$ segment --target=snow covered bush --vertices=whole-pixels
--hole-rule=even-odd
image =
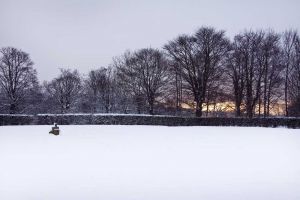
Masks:
[[[40,114],[36,115],[0,115],[0,125],[49,125],[55,123],[63,125],[90,124],[121,125],[152,125],[175,126],[241,126],[264,127],[279,127],[300,128],[300,118],[251,118],[253,119],[245,118],[206,118],[186,117],[164,116],[138,115],[116,114],[47,114]]]

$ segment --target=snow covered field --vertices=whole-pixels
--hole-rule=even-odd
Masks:
[[[300,131],[295,129],[275,128],[202,127],[173,127],[151,126],[88,126],[60,126],[62,132],[60,136],[48,135],[51,126],[12,126],[0,127],[0,200],[7,200],[113,200],[231,200],[300,200]]]

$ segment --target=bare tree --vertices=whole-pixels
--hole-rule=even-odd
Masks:
[[[97,112],[97,103],[98,97],[97,99],[98,92],[99,82],[98,78],[99,80],[98,74],[96,70],[93,70],[89,72],[87,80],[85,82],[85,86],[87,89],[88,90],[83,90],[87,93],[87,97],[91,98],[90,99],[88,102],[88,103],[92,108],[92,112]]]
[[[32,68],[33,64],[28,54],[22,51],[12,47],[7,47],[0,50],[1,55],[0,60],[0,86],[2,89],[4,96],[5,94],[5,99],[9,107],[9,113],[13,114],[17,112],[20,108],[19,106],[24,100],[29,95],[32,88],[37,87],[38,84],[36,75],[36,71]]]
[[[277,106],[284,101],[285,116],[300,116],[300,41],[298,32],[292,29],[280,34],[271,30],[251,31],[246,31],[236,35],[231,43],[226,37],[224,31],[215,29],[211,27],[202,27],[191,35],[181,35],[170,41],[163,47],[164,52],[157,49],[147,48],[131,52],[127,51],[120,57],[113,59],[113,63],[108,67],[90,71],[83,83],[84,90],[82,90],[81,77],[77,71],[61,70],[61,74],[50,82],[45,82],[44,87],[40,86],[37,80],[36,71],[32,68],[33,64],[28,54],[20,50],[10,47],[0,49],[0,112],[7,113],[33,113],[46,111],[63,113],[72,111],[97,112],[151,113],[172,113],[190,115],[195,111],[197,117],[203,116],[203,112],[206,108],[206,116],[213,114],[222,114],[222,108],[218,108],[218,103],[230,101],[234,101],[234,106],[230,104],[231,109],[235,107],[235,113],[237,117],[245,115],[250,118],[257,116],[269,117]],[[188,105],[195,109],[186,109],[182,106]],[[57,111],[53,110],[56,105]],[[217,112],[211,113],[212,109]]]
[[[127,99],[127,94],[135,106],[135,109],[138,114],[142,113],[143,108],[146,103],[146,101],[143,92],[141,79],[137,76],[135,71],[134,64],[135,60],[134,58],[134,54],[129,51],[126,51],[122,56],[114,58],[113,63],[113,67],[116,68],[117,73],[116,71],[117,84],[120,88],[125,94],[125,95],[121,97]]]
[[[158,97],[162,95],[163,90],[166,85],[168,81],[168,67],[167,62],[162,53],[158,50],[149,48],[147,49],[141,49],[135,53],[134,64],[135,75],[140,79],[141,83],[142,89],[146,97],[148,104],[148,108],[149,114],[154,114],[154,104]]]
[[[183,81],[179,64],[178,62],[175,62],[171,60],[168,61],[169,65],[169,72],[168,72],[170,79],[170,84],[168,87],[168,92],[169,94],[167,98],[168,98],[168,102],[169,106],[174,106],[176,109],[176,114],[180,114],[182,109],[183,97]]]
[[[221,67],[222,60],[229,50],[230,41],[224,37],[225,31],[217,31],[213,28],[203,27],[198,30],[194,36],[190,36],[184,35],[180,36],[176,39],[168,43],[164,48],[172,59],[179,64],[181,72],[182,77],[188,85],[188,89],[193,93],[195,104],[196,102],[196,116],[201,117],[202,115],[202,107],[206,97],[208,87],[208,83]]]
[[[232,46],[233,51],[231,53],[228,60],[227,69],[227,73],[231,80],[232,84],[232,90],[234,98],[235,108],[235,115],[238,117],[242,116],[241,115],[241,106],[245,96],[245,69],[243,63],[243,50],[242,41],[243,37],[241,35],[237,35],[234,39]]]
[[[276,89],[280,87],[281,83],[281,79],[280,75],[283,68],[281,63],[280,56],[281,52],[280,47],[280,36],[272,31],[268,31],[270,32],[264,34],[264,37],[262,41],[261,47],[258,51],[260,55],[258,55],[259,62],[262,64],[263,70],[263,76],[262,85],[263,89],[262,93],[263,95],[262,99],[263,103],[263,109],[264,117],[269,116],[270,112],[270,103]]]
[[[252,118],[254,114],[256,106],[261,95],[262,80],[263,74],[263,63],[261,59],[258,59],[260,55],[259,51],[261,47],[264,34],[262,31],[254,32],[250,31],[246,31],[245,33],[238,35],[239,39],[241,55],[241,64],[244,70],[245,81],[245,104],[247,116],[250,118]]]
[[[45,83],[45,86],[46,90],[51,97],[58,103],[60,108],[60,112],[63,113],[67,112],[73,107],[76,102],[78,96],[79,96],[81,89],[81,79],[79,74],[77,70],[72,71],[68,69],[67,70],[63,69],[61,69],[61,74],[56,78],[49,83]]]
[[[233,51],[230,57],[228,65],[228,71],[232,81],[234,97],[235,97],[236,116],[240,116],[241,112],[241,105],[244,103],[246,107],[247,116],[251,118],[254,114],[256,106],[258,105],[258,115],[260,115],[262,109],[265,117],[270,115],[271,100],[277,100],[278,92],[282,81],[281,76],[282,66],[281,61],[280,36],[272,31],[265,32],[261,31],[255,32],[247,31],[234,37]]]
[[[293,51],[294,51],[291,68],[291,71],[289,79],[289,95],[291,100],[291,104],[290,102],[289,106],[290,115],[299,117],[300,115],[300,38],[298,34],[297,34],[295,38],[294,48]]]
[[[154,105],[158,97],[160,97],[166,84],[168,81],[168,67],[167,62],[163,55],[160,51],[155,49],[148,48],[146,49],[142,49],[137,51],[132,54],[128,53],[127,57],[123,63],[118,65],[118,76],[123,80],[127,87],[130,92],[131,90],[135,97],[140,98],[145,98],[147,102],[148,106],[148,110],[149,114],[154,114]],[[138,102],[141,100],[137,99],[135,100]]]
[[[96,112],[97,110],[98,105],[102,105],[102,106],[107,114],[111,111],[113,101],[114,83],[113,76],[113,72],[111,68],[104,68],[104,67],[99,69],[90,71],[87,79],[86,82],[88,92],[90,92],[91,100],[90,104],[92,104],[93,110],[93,112]]]
[[[287,116],[289,115],[288,111],[289,97],[288,98],[289,90],[289,78],[291,75],[291,70],[293,59],[295,52],[295,48],[294,48],[297,36],[297,32],[292,30],[290,30],[283,33],[282,43],[283,55],[283,63],[285,68],[284,87],[284,91],[285,111],[285,115]]]

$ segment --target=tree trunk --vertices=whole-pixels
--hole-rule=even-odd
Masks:
[[[259,96],[259,100],[258,105],[259,106],[258,111],[258,117],[262,116],[261,115],[261,98]]]
[[[149,113],[150,115],[154,115],[154,97],[150,97],[148,101],[149,105]]]
[[[150,106],[149,110],[149,114],[151,115],[155,115],[154,114],[153,106]]]
[[[10,113],[11,114],[15,114],[16,112],[16,104],[15,103],[11,103],[10,106],[9,114]]]
[[[240,105],[236,105],[236,117],[240,117],[241,115],[241,110]]]
[[[196,102],[196,117],[202,117],[202,103],[200,102]]]
[[[246,108],[247,116],[248,118],[252,118],[253,117],[253,113],[252,102],[253,104],[252,98],[252,94],[250,93],[247,94],[247,99]]]
[[[267,76],[266,74],[264,80],[264,84],[263,99],[263,112],[264,110],[263,117],[266,118],[267,116]],[[264,72],[267,73],[267,72],[268,71]]]
[[[288,113],[288,68],[286,69],[285,82],[284,94],[285,104],[285,114],[286,116],[290,115]]]
[[[209,102],[207,100],[206,109],[206,117],[208,117],[209,111]]]

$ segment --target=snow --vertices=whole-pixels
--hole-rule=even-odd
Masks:
[[[174,127],[152,126],[127,126],[74,125],[70,126],[60,126],[61,132],[60,136],[48,135],[52,126],[0,126],[0,200],[17,200],[21,199],[32,200],[79,200],[83,199],[92,200],[100,199],[107,200],[197,200],[201,199],[210,200],[300,200],[300,131],[295,129],[277,128],[206,127]]]
[[[176,117],[178,116],[170,115],[158,115],[142,114],[138,114],[130,113],[126,114],[122,113],[72,113],[58,114],[54,114],[48,113],[50,114],[37,114],[37,116],[136,116],[153,117]]]
[[[18,116],[22,117],[26,117],[43,116],[129,116],[133,117],[137,116],[148,117],[177,117],[179,116],[169,115],[158,115],[142,114],[138,114],[130,113],[126,114],[122,113],[74,113],[56,114],[51,113],[39,114],[34,115],[32,114],[1,114],[0,112],[0,116],[14,116],[18,117]]]

